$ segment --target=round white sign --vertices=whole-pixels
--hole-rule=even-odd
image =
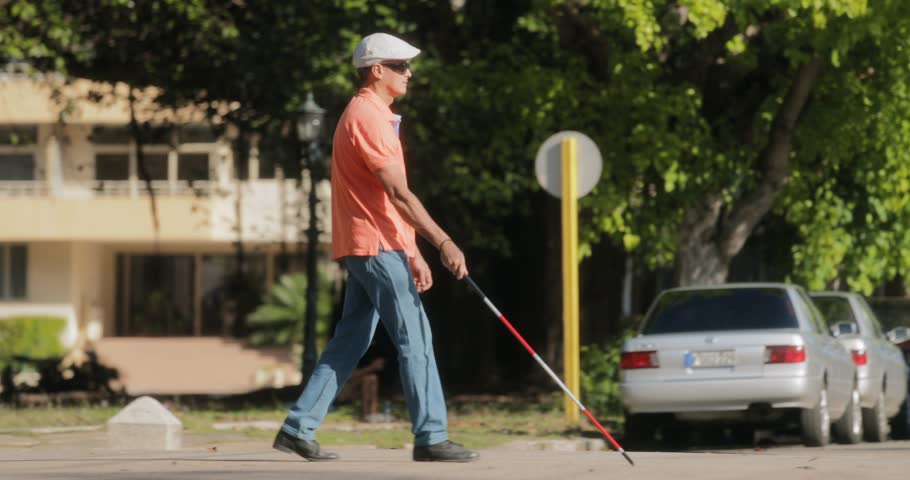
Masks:
[[[573,136],[576,140],[577,152],[577,177],[576,182],[577,198],[584,196],[592,190],[599,180],[602,172],[602,158],[598,148],[594,141],[584,134],[576,131],[562,131],[551,136],[542,144],[537,153],[535,163],[535,172],[540,185],[550,194],[557,197],[561,197],[562,187],[561,163],[562,151],[561,143],[564,138]]]

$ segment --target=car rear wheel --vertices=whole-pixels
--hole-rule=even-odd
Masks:
[[[838,439],[841,443],[853,444],[858,443],[862,440],[863,430],[862,419],[862,411],[859,391],[856,385],[853,386],[845,413],[835,424],[835,432]]]
[[[885,395],[884,390],[877,397],[873,408],[869,409],[863,409],[863,424],[866,440],[872,442],[883,442],[887,440],[889,425],[885,410]]]
[[[689,445],[692,431],[688,425],[676,422],[669,422],[661,425],[660,432],[663,447],[673,450],[683,450]]]
[[[646,449],[655,444],[655,435],[660,425],[660,416],[653,414],[635,414],[625,413],[625,431],[624,442],[627,447],[633,449]]]
[[[822,446],[827,445],[830,441],[830,414],[828,409],[827,392],[825,387],[820,391],[818,403],[812,408],[801,410],[802,441],[807,446]]]
[[[892,421],[892,437],[900,440],[910,439],[910,392],[909,391],[898,413]]]
[[[743,445],[751,447],[755,445],[755,438],[756,428],[751,425],[737,425],[732,428],[731,433],[732,441],[738,445]]]

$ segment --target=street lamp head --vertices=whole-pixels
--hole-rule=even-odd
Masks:
[[[325,113],[325,110],[315,103],[312,92],[308,92],[306,100],[298,109],[297,131],[299,139],[302,141],[311,142],[317,139],[321,131]]]

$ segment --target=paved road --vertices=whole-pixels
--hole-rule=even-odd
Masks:
[[[810,449],[795,445],[773,448],[678,452],[631,452],[637,466],[631,467],[615,452],[591,451],[530,450],[514,446],[482,451],[482,460],[469,464],[432,464],[411,462],[409,450],[362,447],[335,448],[343,460],[329,463],[310,463],[270,449],[266,441],[219,437],[216,442],[204,437],[189,438],[183,450],[172,452],[117,451],[107,448],[101,435],[84,433],[40,437],[41,443],[27,447],[24,439],[18,447],[10,436],[0,443],[0,479],[20,480],[47,479],[201,480],[218,479],[234,480],[313,479],[327,480],[458,479],[668,479],[825,479],[906,479],[910,464],[910,442],[894,442],[848,446],[833,445],[822,449]]]

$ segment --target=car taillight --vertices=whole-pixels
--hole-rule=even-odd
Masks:
[[[861,349],[856,350],[851,350],[851,355],[854,363],[858,366],[866,365],[868,360],[866,351]]]
[[[765,364],[788,363],[800,363],[806,361],[806,354],[803,346],[767,346],[765,353]]]
[[[621,356],[621,361],[620,365],[621,369],[658,368],[657,351],[641,351],[639,352],[623,352]]]

